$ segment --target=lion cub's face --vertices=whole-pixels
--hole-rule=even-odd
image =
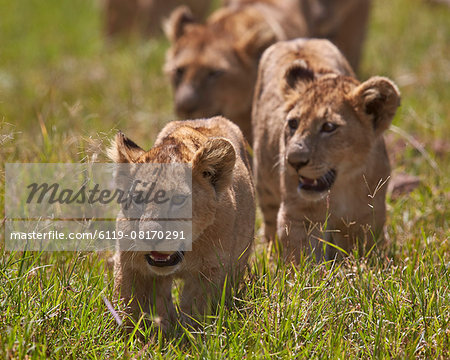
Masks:
[[[399,103],[399,94],[394,84],[385,78],[375,77],[362,84],[352,78],[330,74],[317,77],[309,70],[304,62],[297,62],[290,67],[286,74],[284,87],[287,103],[283,142],[285,150],[284,156],[286,163],[285,169],[289,179],[288,184],[297,187],[298,194],[303,198],[314,201],[321,199],[338,184],[345,187],[345,179],[349,180],[365,166],[367,157],[377,139],[389,125]]]
[[[128,234],[133,231],[137,234],[149,234],[153,231],[161,232],[165,237],[167,233],[164,227],[167,222],[153,219],[188,219],[192,213],[192,240],[193,244],[200,237],[206,228],[216,221],[215,216],[216,209],[220,206],[221,195],[226,192],[232,180],[232,174],[236,158],[236,154],[233,146],[229,141],[223,138],[208,138],[192,128],[186,127],[180,127],[173,132],[158,145],[146,152],[122,134],[118,134],[109,152],[110,157],[116,162],[120,163],[153,164],[190,164],[192,168],[192,186],[189,178],[184,184],[186,167],[162,167],[164,173],[152,170],[159,167],[152,167],[150,172],[144,167],[138,167],[135,173],[122,174],[122,178],[132,179],[135,194],[142,190],[145,195],[150,185],[156,179],[163,179],[163,185],[161,189],[165,190],[167,202],[162,205],[155,206],[155,202],[146,203],[138,202],[126,208],[122,208],[120,218],[133,219],[133,221],[117,221],[118,230]],[[138,272],[160,275],[167,275],[175,272],[182,266],[184,259],[184,251],[135,251],[132,256],[132,265]],[[139,237],[139,241],[144,242],[149,240],[151,245],[155,240]],[[156,240],[168,242],[172,239],[159,238]],[[171,222],[170,229],[172,238],[174,228]],[[124,169],[133,169],[132,166]]]
[[[253,58],[256,54],[255,46],[257,42],[248,38],[248,33],[240,34],[238,40],[232,29],[224,30],[221,25],[214,23],[201,24],[196,22],[187,7],[179,7],[172,15],[166,27],[166,31],[171,43],[171,47],[168,52],[165,70],[170,77],[174,93],[175,110],[178,116],[183,119],[191,119],[223,115],[232,120],[250,111],[254,84],[256,80],[257,60]]]

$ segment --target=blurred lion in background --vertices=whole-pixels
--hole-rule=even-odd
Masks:
[[[149,36],[154,36],[162,33],[162,29],[161,24],[163,19],[169,16],[172,10],[183,4],[189,6],[194,14],[199,18],[205,18],[209,10],[211,4],[211,0],[186,0],[188,1],[175,0],[105,0],[104,8],[105,14],[105,33],[110,36],[129,34],[134,31]]]
[[[371,4],[371,0],[300,0],[307,2],[307,8],[310,32],[314,37],[325,38],[329,40],[335,44],[347,59],[354,70],[357,71],[359,67],[363,48],[363,44],[366,36]]]
[[[233,1],[213,13],[204,23],[197,21],[188,7],[184,6],[176,9],[172,14],[166,26],[166,33],[171,42],[171,47],[168,51],[165,69],[170,77],[174,91],[175,111],[180,118],[198,118],[222,115],[236,123],[241,129],[247,140],[251,143],[252,134],[251,123],[251,110],[254,86],[256,81],[259,59],[264,50],[277,41],[308,35],[307,24],[297,0],[278,0],[248,1]]]
[[[311,37],[326,38],[333,42],[341,51],[356,72],[359,66],[369,18],[371,4],[372,0],[294,0],[302,12],[308,26],[308,32],[301,35]],[[171,12],[180,5],[185,5],[189,7],[194,17],[200,20],[204,19],[210,11],[213,3],[211,0],[168,0],[164,1],[152,0],[104,0],[105,33],[109,36],[113,36],[127,34],[135,32],[148,36],[160,35],[164,19],[168,18]],[[221,2],[224,7],[240,5],[266,1],[244,0],[222,0]],[[280,1],[272,1],[274,5],[282,4],[284,0]]]

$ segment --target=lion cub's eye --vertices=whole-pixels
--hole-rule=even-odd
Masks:
[[[212,79],[213,78],[217,78],[224,74],[224,71],[220,69],[210,69],[207,74],[208,78]]]
[[[291,130],[296,130],[298,128],[299,124],[299,119],[295,118],[290,118],[288,121],[288,125]]]
[[[188,197],[187,195],[179,194],[175,195],[174,195],[171,200],[171,204],[176,205],[181,205],[185,202]]]
[[[181,81],[184,75],[185,71],[185,67],[179,67],[175,69],[174,76],[174,83],[178,85]]]
[[[333,123],[327,122],[323,124],[321,128],[321,132],[330,133],[336,130],[338,126],[339,125],[337,125]]]

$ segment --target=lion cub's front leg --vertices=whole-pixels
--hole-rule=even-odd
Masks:
[[[316,261],[320,261],[327,257],[327,250],[324,251],[324,244],[323,240],[328,241],[326,233],[323,232],[320,224],[311,222],[306,219],[301,221],[297,218],[292,218],[282,204],[278,213],[277,227],[278,229],[278,238],[282,247],[282,251],[285,261],[293,261],[297,263],[300,261],[301,254],[314,254]]]
[[[149,314],[143,318],[148,327],[154,325],[160,328],[164,332],[168,330],[171,324],[176,318],[176,312],[173,304],[171,292],[173,278],[169,276],[165,277],[159,277],[144,275],[134,271],[119,269],[116,273],[115,289],[117,297],[121,299],[124,305],[127,306],[126,312],[134,317],[134,319],[139,319],[143,313]],[[134,326],[131,321],[127,321],[126,327],[131,331]]]
[[[279,181],[277,178],[279,169],[271,164],[268,167],[267,161],[261,153],[259,144],[255,144],[255,156],[253,159],[253,166],[254,170],[256,187],[258,196],[258,202],[262,212],[264,228],[264,239],[267,241],[274,241],[277,230],[277,215],[281,201],[279,188],[280,186]]]
[[[181,298],[180,307],[184,321],[188,324],[192,324],[191,318],[197,318],[214,311],[214,309],[211,309],[211,304],[216,304],[222,292],[225,279],[225,275],[222,270],[220,273],[205,276],[203,273],[196,276],[191,276],[185,279],[184,287]]]

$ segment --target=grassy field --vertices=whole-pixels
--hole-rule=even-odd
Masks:
[[[420,178],[422,184],[407,196],[388,200],[387,230],[389,246],[375,250],[369,259],[354,253],[342,263],[314,264],[306,260],[296,268],[277,261],[267,247],[259,244],[249,273],[228,307],[221,306],[216,316],[208,317],[199,332],[179,331],[173,339],[152,338],[145,342],[124,335],[105,306],[103,297],[112,300],[112,277],[105,254],[87,253],[11,253],[4,250],[4,232],[0,225],[0,357],[5,358],[171,358],[413,358],[448,359],[450,355],[450,205],[450,10],[432,6],[421,0],[376,0],[360,77],[365,79],[372,75],[385,75],[397,82],[402,92],[402,105],[394,121],[395,127],[388,134],[394,172],[407,172]],[[104,159],[104,147],[119,128],[142,146],[148,148],[163,125],[174,118],[170,88],[161,70],[168,42],[164,39],[107,44],[102,37],[100,8],[94,0],[0,0],[0,209],[0,224],[4,215],[4,162],[75,162]]]

